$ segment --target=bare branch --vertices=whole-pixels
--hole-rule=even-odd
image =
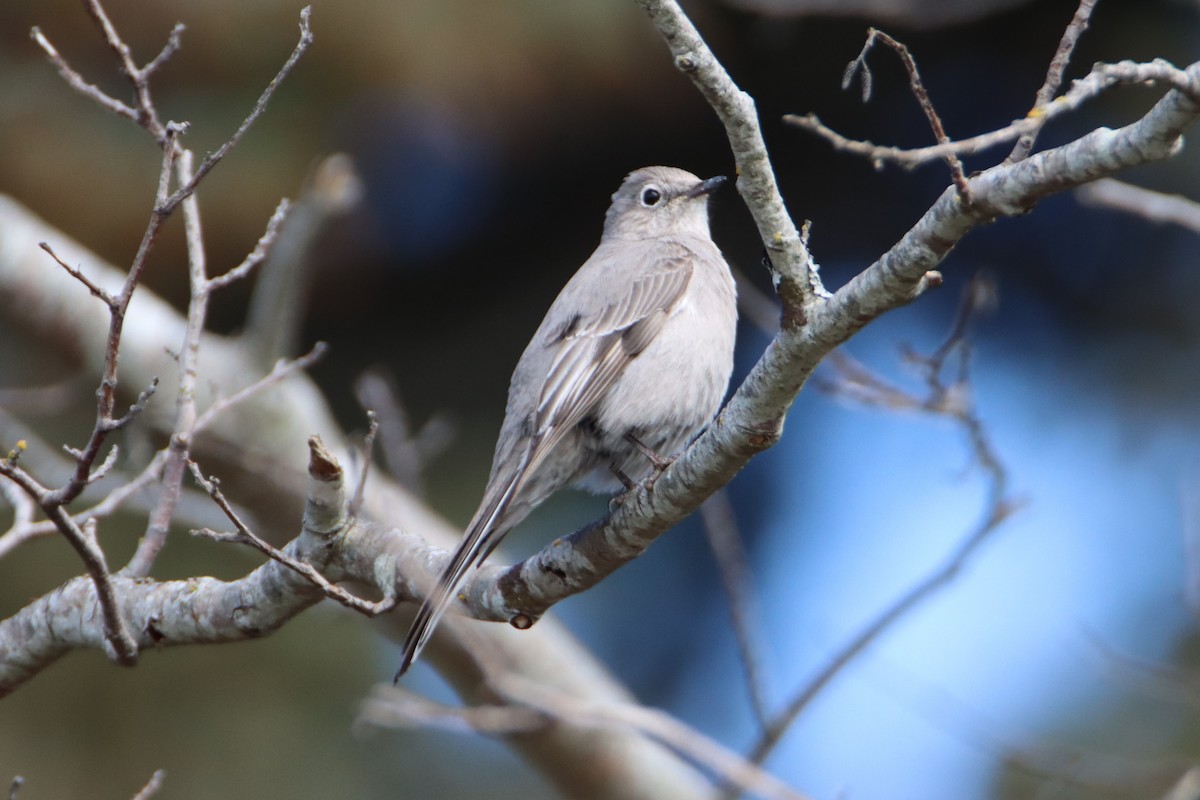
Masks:
[[[363,504],[367,482],[373,457],[374,444],[379,431],[379,423],[373,410],[367,408],[368,430],[361,445],[360,456],[360,471],[354,494],[350,504],[350,513],[352,517],[357,516]]]
[[[148,79],[181,48],[181,37],[186,27],[183,23],[176,23],[168,37],[168,41],[160,52],[142,68],[141,72]]]
[[[732,505],[725,490],[713,494],[701,507],[704,530],[720,572],[728,601],[734,630],[744,671],[751,708],[761,728],[766,728],[769,720],[765,686],[760,665],[761,638],[758,634],[751,591],[753,584],[745,552]]]
[[[193,434],[203,431],[221,415],[237,405],[250,399],[294,374],[306,370],[322,358],[329,349],[324,342],[317,342],[308,353],[298,358],[288,360],[280,359],[268,374],[235,393],[217,401],[197,417],[192,429]]]
[[[288,200],[283,198],[278,204],[268,223],[265,231],[256,244],[254,248],[241,263],[224,274],[208,280],[209,291],[219,289],[244,278],[249,274],[251,270],[264,260],[279,232],[280,227],[287,215],[290,208]]]
[[[166,453],[161,450],[140,473],[108,491],[95,505],[72,514],[71,518],[80,524],[89,519],[104,519],[119,510],[132,498],[159,480]],[[25,541],[58,532],[58,528],[49,520],[34,522],[31,514],[18,513],[18,517],[12,528],[0,537],[0,558]],[[31,512],[32,506],[28,497],[9,482],[0,482],[0,490],[18,509],[28,506]]]
[[[137,645],[128,630],[119,610],[115,591],[104,553],[96,541],[94,535],[89,535],[87,524],[82,528],[64,510],[62,504],[47,499],[52,493],[15,464],[15,458],[0,459],[0,474],[18,485],[39,505],[50,520],[72,546],[83,561],[95,591],[104,623],[106,648],[110,657],[118,663],[128,666],[137,662]]]
[[[95,469],[89,477],[87,482],[91,484],[103,479],[114,467],[119,454],[119,448],[115,445],[109,449],[108,454],[100,466]]]
[[[301,534],[282,551],[283,560],[271,560],[244,578],[229,583],[206,578],[159,582],[124,573],[102,582],[84,578],[73,579],[0,623],[0,698],[71,649],[102,644],[112,650],[106,623],[97,623],[106,612],[103,594],[98,601],[96,587],[107,586],[119,619],[128,619],[136,638],[129,643],[133,649],[178,644],[242,640],[270,632],[327,595],[313,581],[314,574],[320,580],[320,567],[364,570],[346,574],[374,585],[382,579],[388,596],[397,577],[356,561],[360,542],[379,549],[375,556],[415,546],[417,537],[351,526],[347,517],[342,471],[315,438],[311,443],[310,477]],[[358,602],[352,605],[364,612],[387,605]],[[94,544],[84,532],[77,529],[81,546]],[[218,504],[240,524],[240,520],[223,499]],[[345,594],[333,586],[335,600]],[[103,566],[103,552],[97,556]]]
[[[1196,233],[1200,233],[1200,203],[1179,195],[1161,193],[1109,178],[1084,185],[1075,190],[1075,198],[1087,205],[1109,208],[1138,216],[1155,223],[1166,223],[1178,225]]]
[[[737,168],[737,188],[755,220],[761,239],[769,254],[777,290],[785,305],[784,320],[787,327],[803,325],[807,306],[826,294],[812,259],[783,203],[763,139],[753,99],[735,84],[675,0],[638,0],[638,4],[646,11],[672,53],[676,67],[688,76],[704,96],[725,127]]]
[[[193,176],[180,187],[164,205],[164,210],[167,214],[194,192],[197,185],[208,173],[241,139],[251,126],[262,114],[277,88],[290,72],[313,41],[313,36],[310,28],[311,6],[306,6],[300,13],[300,38],[292,53],[276,75],[264,90],[250,113],[230,138],[203,160]]]
[[[218,541],[235,542],[249,545],[308,580],[328,597],[351,609],[368,616],[375,616],[393,609],[398,602],[394,595],[386,594],[383,600],[376,602],[367,601],[357,597],[327,580],[313,565],[301,561],[274,547],[258,536],[244,523],[220,490],[218,481],[214,478],[206,479],[195,462],[189,460],[188,465],[196,481],[210,496],[236,528],[237,534],[226,534],[207,529],[199,529],[191,532]]]
[[[101,28],[107,43],[116,56],[123,72],[133,87],[137,101],[137,122],[155,137],[156,141],[165,148],[171,146],[167,127],[162,124],[150,94],[149,79],[152,70],[139,68],[133,58],[131,49],[119,35],[99,0],[85,0],[85,8]],[[177,24],[169,36],[162,52],[150,63],[156,70],[161,64],[161,59],[168,57],[178,48],[178,40],[181,30]]]
[[[829,659],[828,663],[799,690],[781,713],[774,717],[752,751],[751,761],[762,764],[798,717],[821,691],[848,665],[880,637],[936,592],[952,582],[981,547],[1022,504],[1008,493],[1008,472],[999,458],[985,426],[970,400],[965,334],[970,320],[991,302],[991,285],[986,279],[977,277],[966,290],[947,338],[929,357],[920,357],[910,353],[907,358],[922,368],[928,393],[925,398],[917,398],[871,377],[869,372],[857,367],[849,380],[831,384],[839,393],[845,385],[859,387],[853,391],[854,398],[886,407],[919,410],[954,419],[967,435],[974,461],[984,470],[987,482],[988,498],[982,519],[941,564],[917,582],[880,613]],[[956,352],[963,354],[951,384],[945,381],[943,374],[950,356]]]
[[[77,268],[71,266],[58,257],[49,244],[42,242],[38,245],[53,258],[62,268],[88,288],[92,295],[102,300],[111,309],[117,305],[116,299],[89,279]]]
[[[1066,93],[1051,102],[1032,109],[1026,117],[998,130],[965,139],[927,147],[910,149],[876,145],[867,141],[850,140],[827,127],[814,115],[784,115],[784,121],[820,136],[837,150],[863,156],[879,167],[888,161],[908,170],[951,154],[962,155],[975,154],[1025,135],[1037,132],[1052,119],[1077,109],[1086,101],[1119,84],[1143,83],[1164,83],[1200,103],[1200,83],[1187,72],[1161,59],[1146,63],[1124,61],[1113,64],[1096,64],[1086,78],[1075,81]]]
[[[31,29],[31,37],[44,51],[61,76],[71,88],[96,102],[113,113],[136,122],[140,119],[135,109],[105,93],[95,85],[87,82],[65,60],[48,40],[37,26]]]
[[[1080,4],[1063,34],[1055,54],[1050,63],[1044,83],[1035,96],[1034,107],[1041,107],[1047,104],[1053,99],[1061,85],[1064,73],[1079,38],[1087,28],[1096,0],[1080,0]],[[1038,131],[1034,130],[1021,136],[1005,163],[1011,163],[1022,160],[1027,157],[1034,147]]]
[[[514,702],[529,706],[557,719],[585,725],[628,727],[647,737],[660,742],[701,767],[711,770],[724,782],[741,790],[780,800],[804,800],[804,796],[757,766],[663,711],[629,703],[592,703],[511,674],[488,676],[489,685]]]

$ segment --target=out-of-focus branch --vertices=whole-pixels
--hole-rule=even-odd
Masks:
[[[766,689],[760,662],[762,651],[752,593],[753,584],[745,550],[732,505],[726,492],[720,490],[707,500],[701,508],[704,530],[720,572],[745,677],[750,706],[759,725],[764,729],[769,723]]]
[[[755,763],[763,763],[803,711],[833,679],[872,644],[934,594],[951,583],[972,558],[1022,503],[1009,492],[1010,477],[972,400],[968,369],[969,355],[966,333],[970,319],[993,302],[994,288],[986,277],[977,276],[968,286],[946,339],[929,357],[909,352],[906,358],[920,369],[926,388],[925,394],[909,392],[885,382],[847,356],[837,354],[833,360],[839,376],[823,384],[831,392],[865,405],[892,410],[916,411],[950,419],[961,428],[970,446],[973,462],[986,475],[987,499],[981,520],[939,566],[933,569],[892,602],[828,659],[827,663],[796,692],[786,706],[770,720],[749,757]]]
[[[429,723],[483,731],[524,732],[563,722],[598,728],[621,728],[666,745],[688,760],[713,773],[717,779],[758,796],[780,800],[805,800],[803,796],[760,768],[665,712],[633,704],[612,703],[594,704],[510,674],[491,676],[490,686],[508,704],[457,708],[451,708],[415,698],[410,693],[391,687],[378,691],[364,706],[359,721],[378,726],[401,727]]]
[[[454,436],[454,427],[446,418],[436,415],[415,431],[393,378],[379,367],[366,370],[355,382],[354,389],[360,405],[365,409],[371,409],[378,415],[382,459],[389,473],[403,486],[417,496],[423,496],[422,472],[429,462],[443,451]]]
[[[154,772],[149,780],[138,792],[131,800],[148,800],[157,794],[161,788],[165,778],[165,770],[159,769]]]
[[[331,222],[350,211],[361,199],[364,189],[349,157],[343,154],[333,154],[319,164],[304,190],[289,211],[287,224],[283,225],[257,275],[247,320],[241,339],[258,353],[263,367],[280,359],[293,357],[300,352],[300,333],[308,302],[316,261],[312,256],[315,241]]]
[[[1140,217],[1154,223],[1174,224],[1200,234],[1200,203],[1179,195],[1162,193],[1140,187],[1115,179],[1103,179],[1079,187],[1075,192],[1075,197],[1086,205],[1108,208]]]
[[[1163,796],[1163,800],[1200,800],[1200,767],[1192,767],[1183,774],[1175,785]]]

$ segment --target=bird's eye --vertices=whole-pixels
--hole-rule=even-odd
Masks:
[[[641,201],[644,206],[649,207],[655,206],[660,202],[662,195],[660,191],[653,187],[646,187],[641,194]]]

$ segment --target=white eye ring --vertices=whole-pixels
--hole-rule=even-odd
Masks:
[[[655,185],[649,185],[642,190],[640,197],[641,204],[645,207],[652,207],[656,205],[661,201],[663,196],[661,191]]]

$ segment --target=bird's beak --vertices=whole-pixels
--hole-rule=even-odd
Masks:
[[[685,196],[689,198],[694,198],[711,193],[721,186],[726,180],[726,176],[714,176],[697,184],[691,189],[686,192]]]

